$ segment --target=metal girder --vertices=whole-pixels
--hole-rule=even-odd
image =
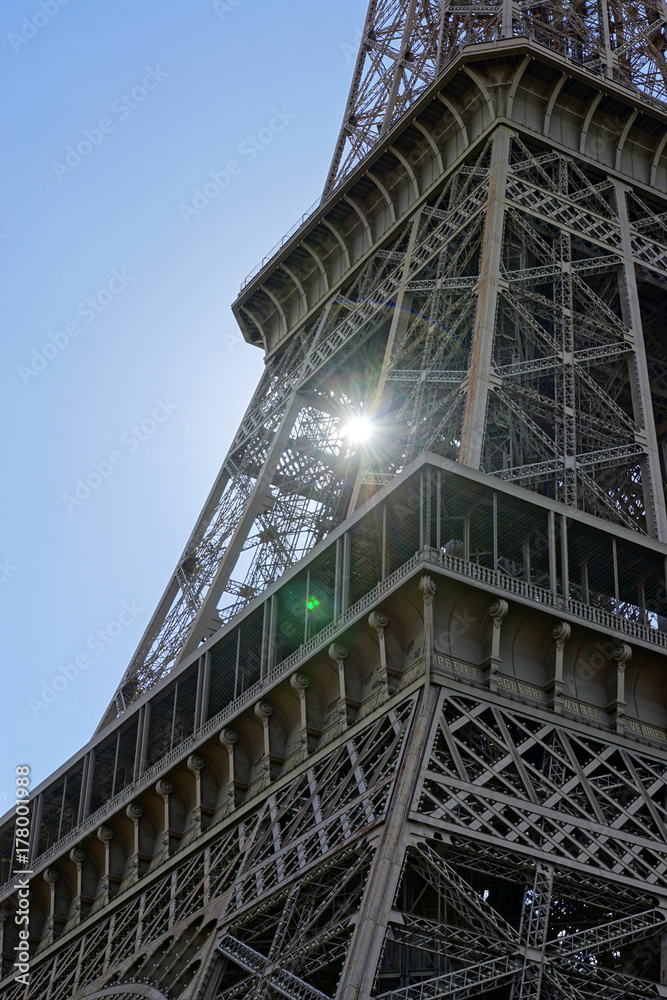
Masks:
[[[324,198],[343,180],[459,53],[467,46],[515,37],[527,37],[572,60],[595,74],[604,74],[663,102],[667,97],[667,67],[664,54],[664,35],[667,18],[663,8],[632,0],[625,0],[611,9],[603,5],[592,13],[583,11],[574,0],[553,0],[546,8],[542,0],[525,0],[519,3],[458,3],[454,0],[371,0],[364,28],[342,124],[324,190]]]
[[[289,1000],[332,1000],[328,995],[315,989],[306,982],[286,970],[274,966],[271,970],[271,986]],[[242,968],[250,972],[260,975],[266,967],[267,961],[265,956],[251,948],[231,935],[227,935],[217,946],[220,952],[234,961]]]
[[[455,972],[436,977],[413,986],[380,994],[381,1000],[439,1000],[443,998],[461,1000],[478,995],[492,985],[503,983],[515,977],[519,970],[519,961],[515,958],[506,957],[491,959]]]

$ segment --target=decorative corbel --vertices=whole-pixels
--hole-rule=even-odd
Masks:
[[[54,868],[47,868],[42,874],[43,879],[49,887],[49,894],[48,915],[45,922],[40,947],[43,947],[52,942],[54,938],[55,920],[56,890],[56,884],[59,879],[59,872]]]
[[[186,765],[188,769],[195,779],[195,806],[190,830],[201,831],[201,773],[206,763],[203,757],[193,754],[188,757]]]
[[[133,824],[133,850],[128,863],[128,867],[123,882],[123,889],[126,884],[132,884],[138,879],[139,873],[140,826],[140,820],[143,814],[143,809],[136,803],[130,803],[126,808],[125,812],[126,816]]]
[[[433,662],[434,648],[434,626],[433,603],[436,587],[435,583],[429,575],[423,575],[420,580],[419,587],[423,600],[424,640],[425,686],[425,693],[428,689]]]
[[[508,602],[503,599],[498,599],[491,604],[488,612],[492,622],[491,639],[491,651],[487,661],[489,667],[487,685],[491,692],[496,693],[498,689],[499,666],[501,661],[500,652],[500,644],[502,624],[509,610]]]
[[[553,628],[552,634],[555,644],[554,674],[552,684],[552,702],[551,707],[555,714],[562,714],[562,695],[564,683],[564,647],[571,634],[571,628],[569,624],[565,622],[561,622]]]
[[[339,713],[339,726],[343,729],[347,727],[347,699],[346,690],[345,671],[344,667],[345,661],[349,654],[347,647],[340,643],[332,643],[329,647],[328,653],[329,657],[337,667],[338,675],[339,697],[338,711]]]
[[[383,611],[374,611],[369,615],[368,622],[378,636],[378,640],[380,657],[380,676],[383,700],[387,699],[389,695],[388,675],[386,649],[385,630],[390,621],[388,617]]]
[[[272,707],[267,701],[258,701],[254,707],[254,713],[256,718],[262,726],[263,734],[263,753],[260,762],[260,783],[254,782],[252,792],[257,792],[270,781],[270,733],[269,720],[274,711]]]
[[[223,800],[220,812],[220,818],[232,810],[235,806],[235,775],[234,748],[238,738],[237,733],[229,727],[220,731],[219,740],[227,752],[228,760],[227,780],[223,796]]]
[[[75,897],[73,901],[72,912],[67,922],[67,930],[79,923],[81,919],[82,901],[82,893],[83,863],[86,858],[86,853],[80,846],[74,846],[69,853],[69,858],[76,868],[76,884]]]
[[[306,691],[310,683],[308,678],[303,674],[297,672],[290,677],[290,686],[299,699],[300,719],[299,735],[297,743],[294,753],[290,754],[290,761],[294,758],[303,759],[307,754],[308,741],[307,726],[307,716]]]
[[[160,849],[153,861],[152,866],[168,857],[170,852],[170,816],[169,799],[174,789],[173,784],[165,779],[159,779],[155,786],[155,790],[163,802],[163,829],[160,838]]]
[[[103,844],[104,850],[104,864],[101,891],[98,895],[94,908],[108,903],[110,896],[110,844],[114,834],[113,829],[106,825],[99,827],[96,833],[97,839]]]
[[[622,734],[625,730],[625,711],[626,707],[625,692],[625,669],[632,656],[632,648],[626,643],[620,642],[617,646],[614,652],[613,657],[617,665],[616,676],[616,698],[607,709],[612,711],[615,729],[617,733]]]

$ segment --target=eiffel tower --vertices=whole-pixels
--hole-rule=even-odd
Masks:
[[[342,125],[320,205],[246,279],[233,309],[245,339],[265,352],[267,366],[216,482],[148,628],[93,739],[0,823],[2,1000],[439,1000],[630,1000],[667,996],[667,525],[664,490],[667,432],[667,7],[663,0],[371,0]]]

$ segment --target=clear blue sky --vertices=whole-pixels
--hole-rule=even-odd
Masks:
[[[0,367],[2,418],[2,529],[0,535],[0,607],[2,630],[2,685],[0,741],[0,814],[8,808],[16,763],[30,763],[35,785],[81,747],[95,730],[182,550],[262,369],[261,353],[241,342],[230,308],[242,278],[320,194],[340,124],[367,0],[94,0],[3,0],[0,12],[3,160],[0,170],[0,249],[3,314]],[[89,664],[43,708],[43,688],[78,656]],[[204,207],[194,195],[232,160],[238,165],[223,190]],[[97,471],[101,484],[87,495],[76,484]]]

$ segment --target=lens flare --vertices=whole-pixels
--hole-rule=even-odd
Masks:
[[[343,437],[352,445],[358,445],[366,443],[372,435],[373,431],[373,427],[371,421],[366,417],[361,414],[350,419],[345,425],[342,432]]]

